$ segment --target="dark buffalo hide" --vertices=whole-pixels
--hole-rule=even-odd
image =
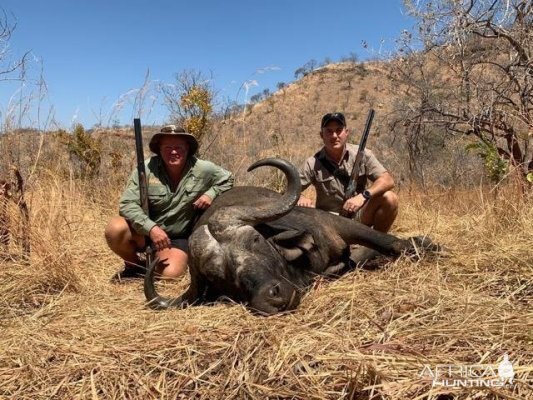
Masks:
[[[275,166],[284,172],[289,182],[284,195],[261,187],[236,187],[219,196],[196,224],[189,239],[189,268],[191,283],[187,291],[176,299],[169,299],[159,296],[154,287],[154,271],[156,262],[152,263],[145,277],[145,293],[150,306],[156,308],[181,307],[226,297],[246,304],[252,310],[268,315],[296,308],[304,291],[317,275],[329,275],[347,270],[350,266],[350,245],[359,244],[388,256],[397,256],[405,252],[415,252],[415,248],[435,250],[439,248],[428,239],[419,237],[404,239],[376,231],[358,222],[320,210],[295,206],[302,191],[297,170],[289,162],[278,159],[266,159],[253,164],[249,170],[264,165]],[[363,252],[362,258],[368,257],[368,253]]]

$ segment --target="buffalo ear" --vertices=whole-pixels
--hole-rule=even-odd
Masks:
[[[288,262],[295,260],[306,252],[308,252],[316,246],[313,236],[307,232],[295,230],[287,230],[273,236],[268,239]]]

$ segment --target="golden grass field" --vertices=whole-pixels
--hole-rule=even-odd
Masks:
[[[519,197],[512,186],[493,191],[482,189],[423,192],[401,190],[401,212],[392,232],[402,237],[425,233],[447,248],[446,254],[384,261],[379,271],[356,270],[332,282],[319,279],[294,313],[266,318],[254,315],[238,304],[218,304],[158,312],[145,308],[141,281],[118,285],[109,284],[109,278],[122,264],[107,248],[103,236],[104,225],[115,212],[121,188],[92,185],[50,174],[31,186],[26,195],[31,211],[31,237],[32,253],[29,266],[15,257],[0,261],[0,399],[440,399],[533,399],[533,197]],[[489,364],[495,368],[507,352],[516,372],[513,388],[432,388],[431,379],[421,374],[424,366]],[[163,293],[177,295],[187,286],[186,280],[166,285]],[[16,247],[8,250],[16,256]]]

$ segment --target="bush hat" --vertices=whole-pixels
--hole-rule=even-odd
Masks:
[[[159,155],[159,149],[160,141],[163,136],[168,136],[181,137],[187,140],[189,145],[189,149],[188,156],[191,156],[195,154],[198,148],[198,142],[194,135],[185,131],[184,129],[175,125],[166,125],[161,128],[160,132],[156,133],[151,139],[149,145],[150,150],[154,153]]]
[[[337,121],[345,127],[346,126],[346,122],[345,117],[342,113],[336,112],[334,113],[329,113],[325,114],[322,118],[321,124],[321,128],[323,128],[331,121]]]

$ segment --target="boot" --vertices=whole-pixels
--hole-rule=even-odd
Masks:
[[[123,269],[115,273],[110,279],[111,283],[122,283],[129,280],[140,278],[144,278],[145,272],[145,267],[140,263],[142,262],[137,263],[133,263],[125,261]]]

